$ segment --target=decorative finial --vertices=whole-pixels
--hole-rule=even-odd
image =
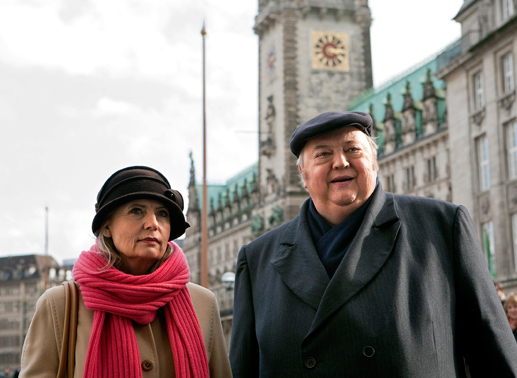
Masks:
[[[203,20],[203,23],[201,33],[203,37],[207,34],[205,26],[205,20]]]

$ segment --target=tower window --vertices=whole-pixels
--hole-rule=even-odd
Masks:
[[[428,182],[433,182],[436,180],[437,176],[436,161],[436,157],[433,157],[427,160],[428,179]]]
[[[414,166],[413,166],[406,168],[406,188],[408,191],[412,191],[413,190],[415,185]]]

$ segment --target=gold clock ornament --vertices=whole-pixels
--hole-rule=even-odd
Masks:
[[[349,53],[348,34],[319,31],[312,31],[312,68],[319,70],[344,71],[349,71]]]

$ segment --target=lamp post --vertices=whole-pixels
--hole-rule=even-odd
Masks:
[[[233,272],[226,272],[222,275],[221,280],[227,291],[233,290],[234,289],[235,277],[235,273]]]

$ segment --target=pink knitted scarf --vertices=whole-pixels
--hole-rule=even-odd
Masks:
[[[96,245],[81,254],[75,264],[73,271],[74,278],[79,284],[86,308],[94,311],[94,317],[92,331],[86,358],[84,377],[104,377],[125,378],[142,377],[142,370],[137,342],[132,323],[149,324],[155,319],[158,309],[165,306],[166,324],[174,361],[176,378],[209,378],[206,352],[199,324],[186,284],[189,280],[189,269],[183,252],[174,242],[169,242],[172,252],[169,258],[165,260],[157,270],[147,275],[135,276],[124,273],[113,267],[104,270],[107,260],[96,252]]]

